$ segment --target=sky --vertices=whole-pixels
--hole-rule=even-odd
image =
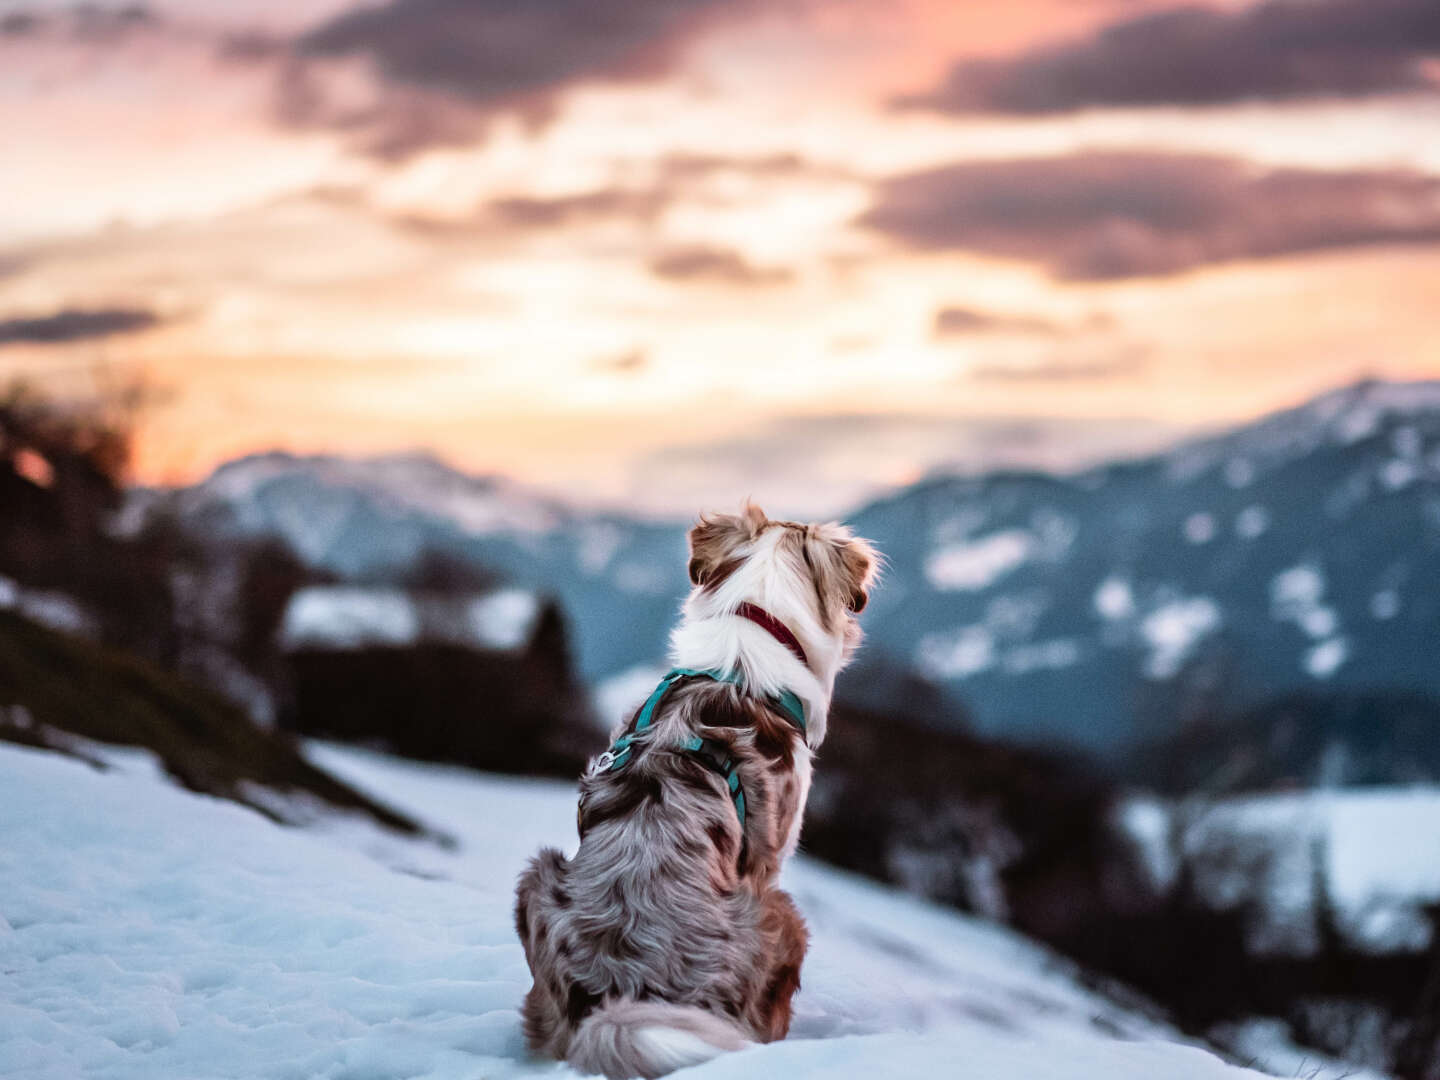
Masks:
[[[576,499],[675,513],[752,494],[792,513],[828,511],[935,469],[1017,464],[1065,468],[1248,419],[1359,377],[1440,378],[1440,7],[1431,0],[1268,0],[1190,5],[1173,0],[397,0],[167,0],[117,5],[0,0],[0,377],[75,395],[141,380],[149,391],[137,438],[136,480],[185,483],[232,456],[268,449],[369,454],[426,449],[468,470],[503,473]]]

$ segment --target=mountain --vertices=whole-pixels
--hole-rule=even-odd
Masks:
[[[356,751],[311,747],[318,764],[458,838],[452,850],[334,818],[288,830],[243,807],[182,792],[133,759],[103,774],[37,750],[0,746],[0,782],[14,811],[0,817],[1,965],[0,1060],[8,1080],[60,1077],[388,1077],[471,1078],[575,1075],[526,1054],[517,1010],[530,978],[510,921],[513,883],[528,857],[542,844],[574,845],[574,788],[419,766]],[[955,1075],[958,1062],[972,1080],[1047,1077],[1057,1080],[1238,1080],[1263,1074],[1228,1064],[1184,1038],[1135,999],[1123,1001],[1096,988],[1072,964],[1002,928],[979,923],[801,859],[787,870],[787,883],[810,924],[812,939],[790,1038],[719,1059],[684,1074],[698,1078],[878,1076],[919,1079]],[[1253,1030],[1244,1053],[1281,1076],[1372,1076],[1306,1058],[1273,1035],[1255,1047]]]
[[[1434,642],[1440,639],[1440,549],[1440,383],[1354,385],[1225,434],[1190,441],[1166,453],[1064,476],[1030,471],[931,478],[857,510],[847,518],[884,551],[890,568],[865,617],[871,672],[842,681],[841,695],[880,708],[896,682],[873,672],[918,673],[940,687],[935,723],[954,725],[963,714],[980,731],[1033,742],[1075,744],[1115,758],[1197,714],[1252,709],[1288,694],[1393,693],[1440,697]],[[138,493],[121,519],[134,526],[156,512],[170,512],[193,534],[221,541],[234,536],[281,538],[311,566],[354,581],[402,578],[426,558],[459,559],[558,598],[572,628],[581,674],[593,682],[659,658],[685,583],[684,525],[578,511],[498,479],[468,477],[424,456],[355,461],[270,454],[232,462],[192,489]]]
[[[684,583],[685,545],[683,526],[578,511],[502,479],[468,476],[422,454],[359,460],[269,453],[228,462],[203,482],[185,489],[136,491],[118,520],[121,532],[138,533],[164,515],[204,543],[223,546],[229,540],[280,538],[307,566],[353,582],[408,582],[431,561],[474,568],[560,599],[576,636],[577,657],[582,674],[593,679],[660,654]]]
[[[1440,696],[1440,668],[1432,662],[1440,630],[1440,596],[1430,586],[1440,578],[1440,383],[1371,383],[1349,387],[1225,435],[1189,442],[1168,453],[1063,477],[1029,473],[934,479],[862,509],[849,519],[886,553],[891,570],[865,618],[875,647],[935,680],[969,708],[981,730],[1108,751],[1166,732],[1191,709],[1248,706],[1294,691],[1397,690]]]

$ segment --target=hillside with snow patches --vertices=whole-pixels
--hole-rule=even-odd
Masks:
[[[542,843],[574,848],[574,788],[407,763],[359,751],[312,745],[315,762],[452,835],[453,846],[406,839],[312,808],[309,828],[283,828],[247,808],[174,788],[143,753],[108,751],[108,772],[41,751],[0,746],[0,1071],[8,1080],[262,1078],[486,1080],[570,1073],[525,1054],[517,1010],[529,976],[511,925],[511,885],[528,856]],[[786,878],[811,926],[813,941],[790,1039],[712,1062],[684,1074],[699,1077],[786,1076],[965,1077],[969,1080],[1233,1080],[1261,1074],[1225,1064],[1140,1008],[1090,988],[1071,965],[1001,928],[979,923],[800,859]],[[1339,1077],[1340,1071],[1288,1048],[1262,1023],[1236,1039],[1279,1076]]]
[[[1169,712],[1168,689],[1201,668],[1242,707],[1296,691],[1403,689],[1440,696],[1432,643],[1440,638],[1440,596],[1427,584],[1440,579],[1440,383],[1363,383],[1226,434],[1192,441],[1164,454],[1066,475],[1007,473],[929,479],[846,516],[888,556],[889,572],[866,617],[870,657],[926,675],[969,711],[980,730],[1019,738],[1072,740],[1106,752],[1147,735],[1144,712]],[[278,536],[312,565],[352,579],[400,574],[430,551],[491,568],[513,584],[557,595],[566,611],[582,674],[594,684],[658,659],[684,589],[684,526],[573,510],[500,480],[463,476],[429,459],[412,457],[366,462],[268,455],[231,463],[189,490],[139,493],[125,516],[132,526],[163,505],[201,537]],[[864,696],[863,679],[840,689]]]

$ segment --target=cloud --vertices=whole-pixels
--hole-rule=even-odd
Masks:
[[[1037,361],[1008,363],[988,362],[971,367],[966,374],[972,380],[984,382],[1042,382],[1098,380],[1133,374],[1149,366],[1153,350],[1144,345],[1128,345],[1108,351],[1070,356],[1058,355]]]
[[[366,149],[382,157],[402,157],[429,146],[471,141],[484,129],[483,120],[501,110],[517,111],[533,120],[548,117],[561,90],[583,82],[620,82],[657,78],[671,71],[687,44],[715,19],[749,5],[731,0],[547,0],[525,4],[507,0],[391,0],[387,3],[346,10],[296,40],[295,55],[303,61],[360,58],[370,61],[386,92],[376,107],[334,115],[314,101],[315,79],[290,72],[283,96],[290,118],[310,125],[381,131]],[[457,118],[469,116],[468,128]]]
[[[484,209],[485,224],[532,229],[552,228],[612,220],[622,220],[651,225],[664,211],[677,202],[698,197],[721,202],[733,200],[734,196],[718,196],[706,184],[715,177],[739,175],[761,181],[834,175],[834,170],[793,154],[742,156],[690,154],[667,154],[647,168],[648,175],[641,181],[559,196],[517,196],[491,200]]]
[[[49,316],[12,318],[0,321],[0,346],[12,344],[60,344],[140,331],[158,324],[161,319],[154,313],[143,309],[121,308],[102,309],[66,309]]]
[[[618,354],[597,358],[592,365],[593,370],[609,374],[622,375],[635,375],[645,370],[650,365],[650,357],[645,349],[637,347]]]
[[[1400,169],[1332,172],[1292,168],[1264,170],[1232,157],[1142,152],[1090,152],[1060,157],[962,163],[899,176],[879,184],[872,207],[859,222],[917,250],[960,250],[1039,261],[1062,279],[1094,280],[1169,274],[1225,261],[1375,245],[1440,241],[1440,178]]]
[[[22,10],[0,16],[0,38],[25,39],[58,33],[77,41],[89,44],[109,44],[138,30],[155,29],[161,22],[152,10],[140,3],[112,7],[86,3],[76,5],[61,12]]]
[[[625,189],[621,188],[607,188],[579,194],[554,197],[513,197],[494,200],[487,205],[488,212],[499,224],[523,228],[545,228],[566,226],[616,218],[648,222],[653,220],[669,203],[671,194],[658,188]]]
[[[990,333],[1012,333],[1054,336],[1062,333],[1062,328],[1049,320],[1033,316],[1001,314],[957,306],[948,306],[936,312],[933,329],[934,335],[938,338]]]
[[[732,250],[701,245],[694,245],[669,249],[651,260],[650,271],[657,276],[669,280],[687,283],[698,282],[745,286],[765,286],[782,284],[792,280],[793,276],[789,270],[781,268],[756,267],[738,253]]]
[[[1179,7],[1118,21],[1083,40],[1028,50],[1008,59],[961,60],[936,90],[897,103],[949,112],[1052,113],[1094,106],[1203,105],[1252,100],[1290,100],[1364,96],[1438,88],[1433,70],[1426,72],[1426,61],[1440,57],[1440,5],[1433,0],[1267,0],[1257,5],[1226,11],[1196,6]]]
[[[692,514],[696,506],[733,507],[748,495],[774,515],[820,518],[853,510],[865,501],[931,474],[975,474],[997,469],[1038,469],[1070,471],[1115,458],[1149,452],[1172,444],[1183,430],[1170,423],[1131,416],[1090,419],[976,414],[956,416],[900,412],[876,414],[787,415],[765,420],[724,438],[659,447],[632,460],[627,485],[632,501],[671,514]]]

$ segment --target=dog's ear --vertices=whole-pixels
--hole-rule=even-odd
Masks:
[[[877,570],[878,560],[874,549],[868,541],[860,538],[851,538],[840,543],[840,555],[850,593],[847,607],[851,612],[859,613],[867,606],[869,593]]]
[[[718,514],[702,514],[700,520],[689,532],[690,559],[689,572],[690,581],[697,586],[715,583],[722,567],[738,565],[737,550],[744,544],[755,540],[768,522],[768,518],[759,507],[747,502],[740,515]]]
[[[837,612],[842,608],[854,613],[862,612],[868,601],[868,595],[878,568],[879,559],[872,545],[866,540],[854,537],[848,528],[837,523],[810,526],[807,532],[808,560],[816,577],[817,586],[825,599],[827,611]]]
[[[844,568],[845,582],[850,590],[850,597],[844,605],[854,613],[863,612],[870,599],[870,587],[875,582],[878,562],[876,551],[869,541],[856,536],[837,542],[840,549],[840,565]]]

